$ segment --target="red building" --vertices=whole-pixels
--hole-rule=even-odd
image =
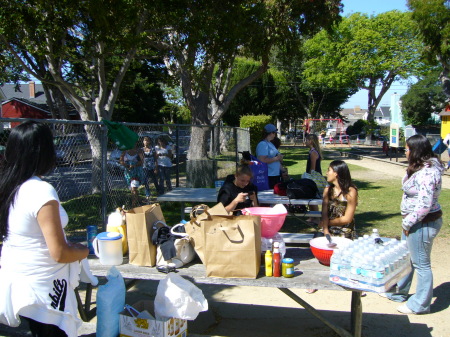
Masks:
[[[51,119],[52,117],[44,92],[42,84],[37,84],[33,81],[31,81],[27,84],[22,84],[17,86],[14,84],[5,84],[0,87],[1,111],[1,118],[23,118],[46,119]],[[78,113],[71,107],[69,114],[72,120],[79,120],[80,118]],[[12,122],[9,127],[13,127],[18,124],[20,124]]]

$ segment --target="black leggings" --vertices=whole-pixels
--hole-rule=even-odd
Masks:
[[[49,324],[42,323],[34,320],[30,318],[21,316],[23,318],[28,321],[30,330],[33,337],[67,337],[67,334],[57,326]]]

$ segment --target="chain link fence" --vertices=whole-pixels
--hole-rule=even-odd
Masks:
[[[86,237],[86,226],[95,224],[99,231],[106,230],[107,215],[118,207],[131,208],[131,193],[124,177],[124,170],[119,161],[122,152],[108,139],[106,126],[100,122],[91,122],[59,120],[39,120],[48,124],[53,131],[57,162],[55,169],[43,179],[54,186],[64,207],[70,216],[70,222],[65,232],[73,240],[83,241]],[[194,187],[214,187],[214,180],[221,179],[235,172],[236,164],[241,157],[239,152],[250,150],[250,137],[248,129],[219,126],[210,126],[205,129],[207,153],[206,158],[202,159],[202,164],[208,171],[207,179],[201,180],[201,184]],[[138,147],[142,147],[143,137],[148,136],[153,142],[153,146],[157,144],[158,137],[163,137],[172,147],[173,157],[170,178],[173,187],[193,187],[189,180],[189,168],[187,156],[191,143],[191,135],[197,126],[187,125],[174,125],[123,123],[139,135]],[[10,130],[26,119],[0,119],[0,160],[3,160],[4,152]],[[142,204],[150,201],[146,199],[144,181],[139,188],[139,197]],[[155,200],[157,192],[150,180],[151,200]]]

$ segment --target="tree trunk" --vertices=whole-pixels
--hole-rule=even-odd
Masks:
[[[92,166],[91,185],[91,189],[92,193],[101,193],[102,189],[101,183],[102,175],[101,177],[102,169],[101,144],[101,129],[96,125],[92,125],[86,124],[85,128],[89,142],[91,147],[92,155]]]
[[[216,165],[215,160],[209,159],[207,151],[209,141],[211,141],[210,136],[210,127],[200,126],[196,126],[192,128],[191,135],[191,141],[188,153],[187,170],[187,187],[212,187],[216,178]]]

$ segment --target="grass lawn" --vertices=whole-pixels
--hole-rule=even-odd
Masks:
[[[397,237],[401,234],[401,218],[399,209],[402,195],[400,179],[374,178],[371,174],[371,170],[354,165],[348,165],[353,176],[358,178],[353,180],[359,191],[359,199],[355,217],[358,234],[370,233],[373,228],[377,228],[382,236]],[[308,149],[301,147],[285,147],[280,151],[285,155],[284,164],[289,170],[291,177],[298,178],[305,172]],[[90,207],[86,207],[81,215],[80,211],[71,207],[71,201],[64,203],[70,219],[88,220],[92,224],[98,223],[100,219],[99,211],[100,203],[100,195],[96,196],[88,196]],[[172,202],[163,202],[161,205],[167,224],[172,226],[180,221],[180,203]],[[310,232],[314,230],[293,217],[288,217],[282,229],[285,232]],[[444,208],[443,225],[440,236],[448,237],[450,233],[450,216]],[[442,190],[440,200],[445,209],[446,204],[443,200],[450,200],[450,189]],[[117,206],[122,204],[128,196],[128,192],[124,191],[117,196]],[[325,151],[325,157],[322,163],[322,169],[324,174],[330,162]],[[185,220],[189,220],[189,215],[185,214]]]

